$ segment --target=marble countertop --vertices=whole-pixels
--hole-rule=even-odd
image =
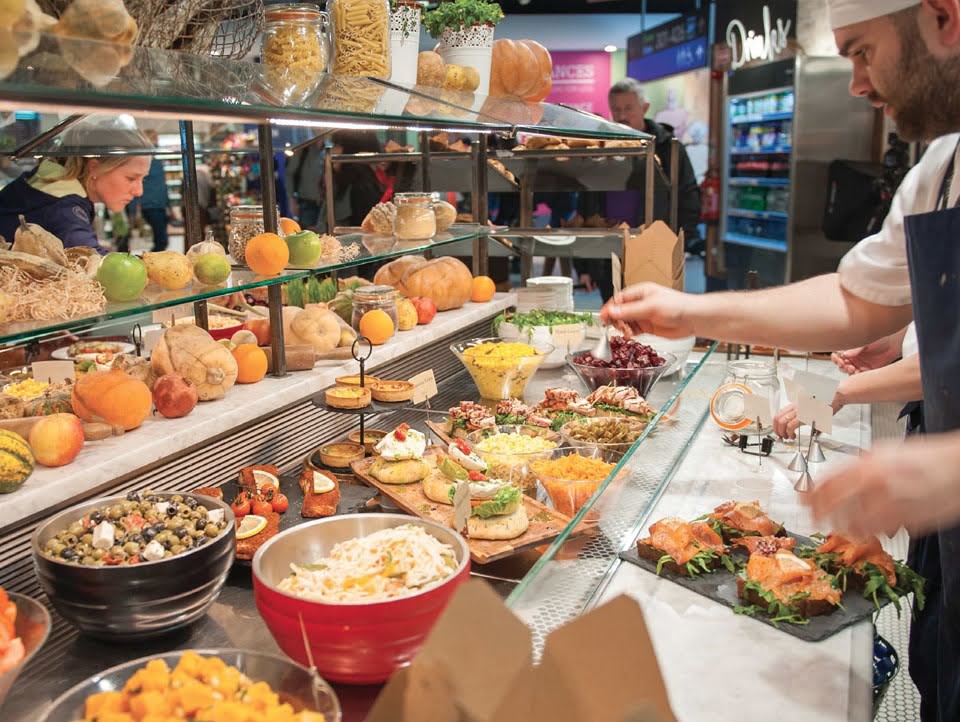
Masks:
[[[865,722],[872,718],[872,626],[865,622],[818,643],[805,642],[752,619],[732,614],[732,610],[628,563],[621,563],[611,578],[600,602],[624,593],[640,601],[677,718],[682,722],[737,722],[766,719],[787,722]],[[807,535],[816,531],[830,531],[816,526],[792,486],[799,474],[785,469],[797,446],[777,442],[773,455],[758,463],[757,457],[745,455],[721,442],[720,430],[708,419],[645,525],[669,515],[695,518],[727,500],[760,500],[773,519],[784,522],[789,530]],[[832,465],[846,463],[870,443],[870,407],[850,405],[835,416],[832,434],[822,440],[827,462],[810,466],[814,482]],[[809,371],[826,375],[840,372],[829,362],[809,362]],[[808,362],[790,359],[780,363],[804,364]],[[802,435],[804,447],[808,438],[806,430]]]
[[[12,494],[0,496],[0,530],[17,525],[27,518],[75,499],[80,499],[118,479],[213,437],[310,397],[334,383],[335,378],[355,368],[355,361],[319,362],[312,371],[293,372],[283,378],[268,377],[256,384],[234,386],[223,400],[199,404],[189,416],[179,419],[166,419],[154,414],[139,428],[122,436],[86,444],[74,463],[58,468],[38,467],[23,486]],[[370,362],[370,370],[420,348],[515,304],[516,294],[497,293],[491,302],[482,304],[468,303],[461,309],[439,313],[431,324],[398,334],[384,345],[375,347]]]

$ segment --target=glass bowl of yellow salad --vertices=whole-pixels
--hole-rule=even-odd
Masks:
[[[549,459],[553,453],[562,443],[562,439],[558,433],[549,429],[530,426],[506,426],[502,425],[473,432],[468,435],[466,440],[474,452],[487,464],[486,477],[505,480],[520,488],[526,494],[536,496],[536,476],[530,466],[535,459]]]
[[[473,379],[482,398],[490,400],[521,398],[528,383],[554,348],[551,344],[506,342],[496,338],[477,338],[451,345],[450,349],[464,365]]]

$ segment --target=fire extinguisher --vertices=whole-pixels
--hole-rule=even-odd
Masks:
[[[719,221],[720,205],[720,188],[721,184],[719,175],[715,169],[711,168],[707,173],[705,178],[700,187],[701,195],[701,215],[700,220],[707,223]]]

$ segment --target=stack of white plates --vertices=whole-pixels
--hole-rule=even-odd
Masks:
[[[527,294],[527,298],[520,294],[518,306],[518,312],[525,312],[529,310],[540,309],[574,312],[573,282],[569,277],[557,276],[542,276],[528,279],[527,284],[528,288],[523,290],[529,290],[534,289],[534,293]],[[534,305],[526,306],[528,299],[531,303],[535,298],[542,301],[541,305]],[[524,303],[525,308],[520,308],[519,303]]]

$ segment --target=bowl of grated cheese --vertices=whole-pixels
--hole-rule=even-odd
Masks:
[[[351,514],[332,517],[296,526],[274,537],[259,549],[253,560],[254,595],[258,611],[281,649],[292,659],[309,667],[311,659],[322,676],[339,683],[372,684],[384,682],[397,668],[411,661],[458,585],[469,578],[470,556],[466,541],[453,530],[432,521],[394,514]],[[310,655],[304,647],[304,637],[308,640]]]

